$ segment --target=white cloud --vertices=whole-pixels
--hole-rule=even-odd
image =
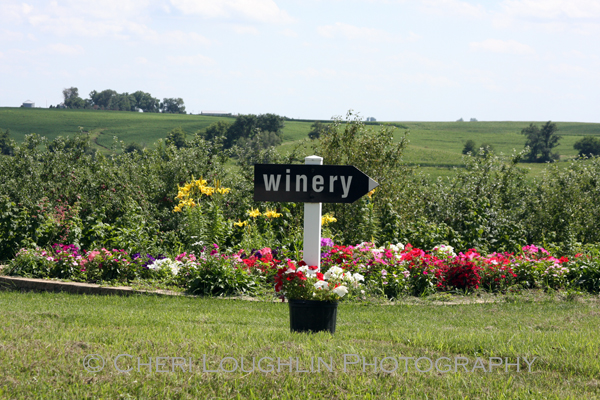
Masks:
[[[22,40],[24,37],[23,33],[4,30],[0,30],[0,41],[13,42]]]
[[[79,55],[84,53],[84,49],[78,45],[74,46],[68,45],[61,43],[54,43],[56,44],[51,44],[47,46],[43,51],[50,54],[61,55],[71,55],[69,56]]]
[[[109,20],[118,19],[125,19],[137,16],[148,8],[150,4],[150,0],[104,0],[100,1],[96,0],[61,0],[60,3],[55,1],[51,3],[51,7],[61,14],[73,14],[81,16],[87,16],[99,19],[105,19]]]
[[[382,30],[373,28],[359,27],[339,22],[332,25],[321,26],[317,28],[317,32],[323,37],[330,38],[342,37],[351,40],[355,40],[364,39],[377,42],[388,42],[401,40],[400,39]]]
[[[205,66],[214,64],[216,62],[211,58],[199,54],[191,56],[167,56],[167,60],[172,64],[182,66],[186,65],[191,66]]]
[[[324,68],[318,69],[311,67],[309,67],[302,70],[292,71],[291,74],[292,77],[300,76],[309,79],[321,78],[328,79],[333,79],[339,76],[342,72],[332,69]]]
[[[596,74],[589,73],[591,72],[582,66],[569,64],[565,63],[555,65],[551,65],[549,68],[550,71],[561,76],[569,78],[574,78],[584,76],[591,76]]]
[[[560,18],[581,19],[600,18],[600,2],[596,0],[505,0],[502,5],[506,13],[512,16],[519,17],[529,17],[541,19],[556,19]]]
[[[288,29],[283,30],[281,33],[285,36],[294,38],[299,36],[297,32],[288,28]]]
[[[22,7],[21,7],[24,14],[29,14],[33,9],[34,8],[26,3],[22,3]]]
[[[233,29],[235,33],[244,35],[247,34],[258,35],[259,33],[258,29],[255,27],[251,26],[239,25],[234,25]]]
[[[424,6],[425,10],[444,15],[450,14],[476,18],[480,18],[486,15],[485,9],[480,5],[474,5],[468,2],[456,0],[421,0],[422,5]]]
[[[484,51],[496,53],[511,54],[525,55],[530,54],[535,54],[535,50],[529,46],[518,42],[513,40],[506,41],[495,39],[490,39],[480,42],[470,42],[469,47],[474,51]]]
[[[0,5],[0,19],[3,12],[9,13],[14,21],[26,21],[33,27],[43,32],[63,37],[79,36],[84,37],[113,37],[119,39],[127,39],[135,37],[155,43],[165,43],[185,45],[198,44],[207,45],[211,43],[209,39],[195,32],[184,32],[180,30],[158,32],[148,27],[144,22],[148,20],[145,16],[150,8],[152,0],[104,0],[100,2],[96,0],[63,0],[59,3],[55,1],[49,3],[43,2],[41,6],[24,4],[18,5],[15,0],[1,0],[13,3]],[[0,40],[5,36],[0,32]]]
[[[596,0],[505,0],[502,4],[502,12],[496,15],[494,19],[494,25],[498,27],[522,26],[529,27],[539,27],[551,32],[559,32],[568,31],[587,35],[597,33],[600,29],[600,2]]]
[[[426,84],[433,87],[456,87],[460,86],[458,82],[454,81],[449,78],[445,76],[428,74],[424,73],[418,73],[413,75],[407,76],[407,77],[410,82],[414,82]]]
[[[211,41],[205,37],[197,33],[193,32],[185,32],[177,30],[158,34],[159,33],[154,33],[153,37],[153,41],[160,42],[170,43],[185,44],[195,43],[205,45],[210,45]]]
[[[171,4],[185,14],[193,14],[202,16],[206,18],[239,18],[262,22],[273,23],[288,23],[293,20],[285,11],[281,10],[273,0],[171,0]]]
[[[2,2],[0,5],[0,21],[13,24],[22,22],[23,7],[16,2],[11,3],[7,2]]]

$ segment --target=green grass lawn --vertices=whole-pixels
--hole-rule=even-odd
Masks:
[[[587,399],[600,398],[600,302],[597,296],[569,300],[557,295],[519,295],[502,298],[493,303],[453,305],[413,299],[394,305],[343,303],[339,305],[336,335],[289,333],[288,304],[180,297],[137,296],[125,298],[42,293],[0,292],[0,398],[49,398],[300,399],[396,399],[400,398],[459,399]],[[439,369],[444,370],[451,359],[450,372],[419,372],[410,358],[407,372],[402,358],[397,371],[389,373],[380,370],[384,357],[403,357],[423,358],[416,366],[423,371],[429,368],[427,359],[440,360]],[[221,372],[203,372],[204,355],[207,370],[217,370],[224,357],[231,357],[239,363],[244,356],[246,370],[251,369],[251,360],[267,357],[260,366],[265,370],[274,365],[273,372]],[[83,361],[91,354],[102,355],[106,365],[101,372],[87,372]],[[332,370],[310,371],[310,362],[320,357],[331,365]],[[360,355],[361,363],[344,367],[344,355]],[[182,357],[184,361],[176,359],[176,372],[157,372],[156,357],[169,357],[160,361],[159,370],[173,370],[173,357]],[[503,365],[489,372],[489,357],[502,357]],[[133,368],[132,372],[118,373],[113,363],[119,354],[131,355],[119,359],[117,365],[122,370]],[[394,369],[393,360],[389,358],[382,365],[387,370]],[[234,369],[231,359],[223,363],[224,369]],[[277,365],[278,356],[282,364],[292,358],[292,366]],[[468,363],[468,372],[453,363]],[[378,358],[378,371],[363,362],[372,364]],[[505,360],[515,364],[518,357],[520,366],[507,366]],[[147,363],[152,356],[152,368],[136,363]],[[530,373],[523,357],[532,363]],[[346,356],[348,363],[356,360],[355,356]],[[98,367],[100,363],[92,362],[88,367]]]
[[[203,130],[212,123],[222,119],[232,122],[231,118],[192,115],[121,112],[113,111],[0,108],[0,129],[10,129],[12,137],[20,142],[27,133],[37,133],[52,139],[59,135],[71,135],[79,131],[80,126],[90,132],[95,144],[99,150],[106,153],[111,148],[115,136],[126,143],[135,142],[151,147],[158,139],[165,138],[170,130],[180,126],[189,134]],[[531,123],[510,121],[490,122],[402,122],[396,123],[408,129],[397,129],[395,135],[397,140],[408,131],[409,145],[404,154],[404,161],[410,165],[420,165],[433,178],[453,175],[452,167],[463,167],[462,150],[467,140],[475,140],[477,147],[484,143],[493,146],[495,152],[509,155],[524,148],[525,137],[519,133]],[[585,135],[600,136],[600,123],[557,122],[559,134],[563,136],[556,150],[561,156],[561,161],[567,161],[577,155],[577,151],[573,149],[573,144]],[[313,152],[310,142],[305,141],[310,130],[311,122],[299,121],[286,121],[282,134],[283,142],[278,151],[285,153],[300,145],[301,150],[308,155]],[[540,176],[543,166],[529,164],[524,166],[531,169],[530,177]],[[533,122],[540,127],[545,122]],[[372,129],[378,129],[377,125],[368,125]]]
[[[166,137],[169,131],[180,126],[190,134],[205,128],[209,125],[221,119],[233,120],[229,118],[214,117],[194,115],[127,112],[84,110],[29,109],[15,108],[0,108],[0,129],[10,129],[12,138],[20,142],[26,134],[35,133],[52,139],[60,135],[65,136],[72,135],[78,132],[80,127],[98,137],[97,144],[108,148],[112,145],[114,135],[127,143],[132,141],[150,146],[160,139]]]

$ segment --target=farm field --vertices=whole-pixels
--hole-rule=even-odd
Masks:
[[[20,142],[27,133],[35,133],[52,139],[60,135],[71,135],[79,131],[79,127],[89,131],[98,150],[109,153],[115,137],[126,143],[135,142],[151,147],[158,139],[165,138],[170,130],[181,126],[189,135],[221,119],[232,121],[230,118],[175,114],[150,114],[107,111],[0,108],[0,129],[10,129],[12,137]],[[474,140],[478,146],[485,143],[493,146],[495,152],[510,155],[514,150],[519,151],[523,149],[526,138],[520,134],[521,129],[527,127],[531,122],[502,121],[504,122],[402,122],[398,123],[408,129],[397,129],[395,135],[398,139],[408,130],[410,143],[404,154],[404,161],[410,165],[420,165],[424,172],[434,176],[453,176],[453,167],[463,167],[462,152],[466,140]],[[561,161],[566,161],[576,156],[577,152],[573,148],[573,144],[585,135],[600,136],[600,123],[557,122],[562,139],[556,149],[561,155]],[[298,121],[286,121],[283,131],[283,143],[279,148],[279,152],[287,152],[298,146],[306,153],[312,152],[312,146],[307,137],[312,122]],[[523,164],[523,167],[531,169],[530,176],[538,176],[545,165]],[[546,121],[532,122],[541,125]]]
[[[457,297],[450,296],[408,300],[392,305],[344,303],[339,305],[336,335],[321,333],[312,335],[289,333],[288,304],[202,298],[141,296],[125,297],[86,296],[46,293],[0,292],[3,321],[0,332],[0,398],[79,398],[282,399],[324,398],[341,399],[394,399],[398,398],[461,399],[524,398],[533,399],[600,398],[598,346],[599,340],[600,306],[597,297],[576,297],[571,300],[563,295],[527,293],[486,299],[489,303],[456,304]],[[273,371],[235,372],[206,372],[202,370],[217,370],[224,357],[245,361],[244,370],[251,370],[251,358],[271,357],[262,361],[264,371],[273,365]],[[83,367],[87,355],[100,355],[106,362],[100,372],[90,372]],[[320,357],[330,364],[332,371],[310,371],[310,359]],[[447,370],[447,359],[453,360],[449,372],[430,371],[427,359],[440,360],[439,370]],[[397,371],[387,373],[395,367],[391,358],[380,364],[384,357],[408,357],[408,368],[402,358]],[[172,357],[182,357],[191,371],[172,366]],[[501,357],[503,365],[490,371],[490,357]],[[117,372],[113,361],[119,354],[129,354],[118,360],[117,366],[122,370],[133,368],[130,372]],[[347,368],[344,373],[344,354],[361,356],[359,364],[351,364],[357,357],[346,356]],[[230,359],[223,364],[223,369],[232,370],[236,364]],[[101,365],[96,361],[85,365],[90,369]],[[157,361],[165,365],[156,366],[157,357],[171,357]],[[375,358],[379,361],[376,373],[373,365]],[[415,369],[414,359],[423,358]],[[284,365],[291,356],[292,366]]]

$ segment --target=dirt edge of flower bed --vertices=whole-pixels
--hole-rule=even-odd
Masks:
[[[148,294],[172,296],[177,296],[183,294],[172,291],[164,290],[140,290],[125,286],[112,287],[86,283],[76,282],[69,282],[54,280],[16,277],[0,275],[0,290],[16,290],[27,291],[50,292],[64,292],[76,294],[101,295],[117,295],[126,296],[136,294]]]
[[[169,290],[147,290],[137,289],[127,286],[104,286],[96,284],[77,282],[71,282],[49,279],[28,278],[2,275],[2,267],[0,264],[0,291],[47,292],[62,292],[74,294],[97,295],[116,295],[120,296],[141,295],[173,296],[196,297],[202,297]],[[396,304],[413,305],[429,305],[450,306],[474,304],[497,303],[506,301],[505,296],[492,296],[483,299],[475,297],[471,298],[461,296],[460,298],[444,299],[433,299],[422,301],[417,298],[411,299],[414,301],[405,301],[395,302],[389,301],[376,303],[379,305],[392,305]],[[237,300],[261,302],[266,300],[254,297],[241,295],[243,296],[212,297],[227,300]],[[282,300],[277,299],[273,299],[268,302],[279,302]],[[591,296],[596,297],[600,301],[600,296]]]
[[[22,291],[45,292],[63,292],[75,294],[98,295],[116,295],[120,296],[141,295],[174,296],[195,297],[201,297],[174,291],[166,290],[145,290],[137,289],[127,286],[120,286],[114,287],[95,284],[76,282],[69,282],[57,280],[28,278],[8,276],[0,275],[0,291]],[[219,299],[253,301],[260,301],[262,300],[249,296],[229,296],[227,297],[214,297]]]

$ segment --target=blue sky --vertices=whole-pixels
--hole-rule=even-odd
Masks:
[[[514,0],[492,1],[426,0],[74,0],[40,1],[0,0],[0,106],[17,106],[29,99],[41,107],[62,102],[62,89],[75,85],[84,99],[93,90],[112,89],[122,93],[143,90],[158,98],[183,97],[188,112],[218,110],[239,113],[275,113],[293,118],[328,119],[352,109],[362,115],[382,121],[451,121],[460,119],[600,122],[600,0]]]

